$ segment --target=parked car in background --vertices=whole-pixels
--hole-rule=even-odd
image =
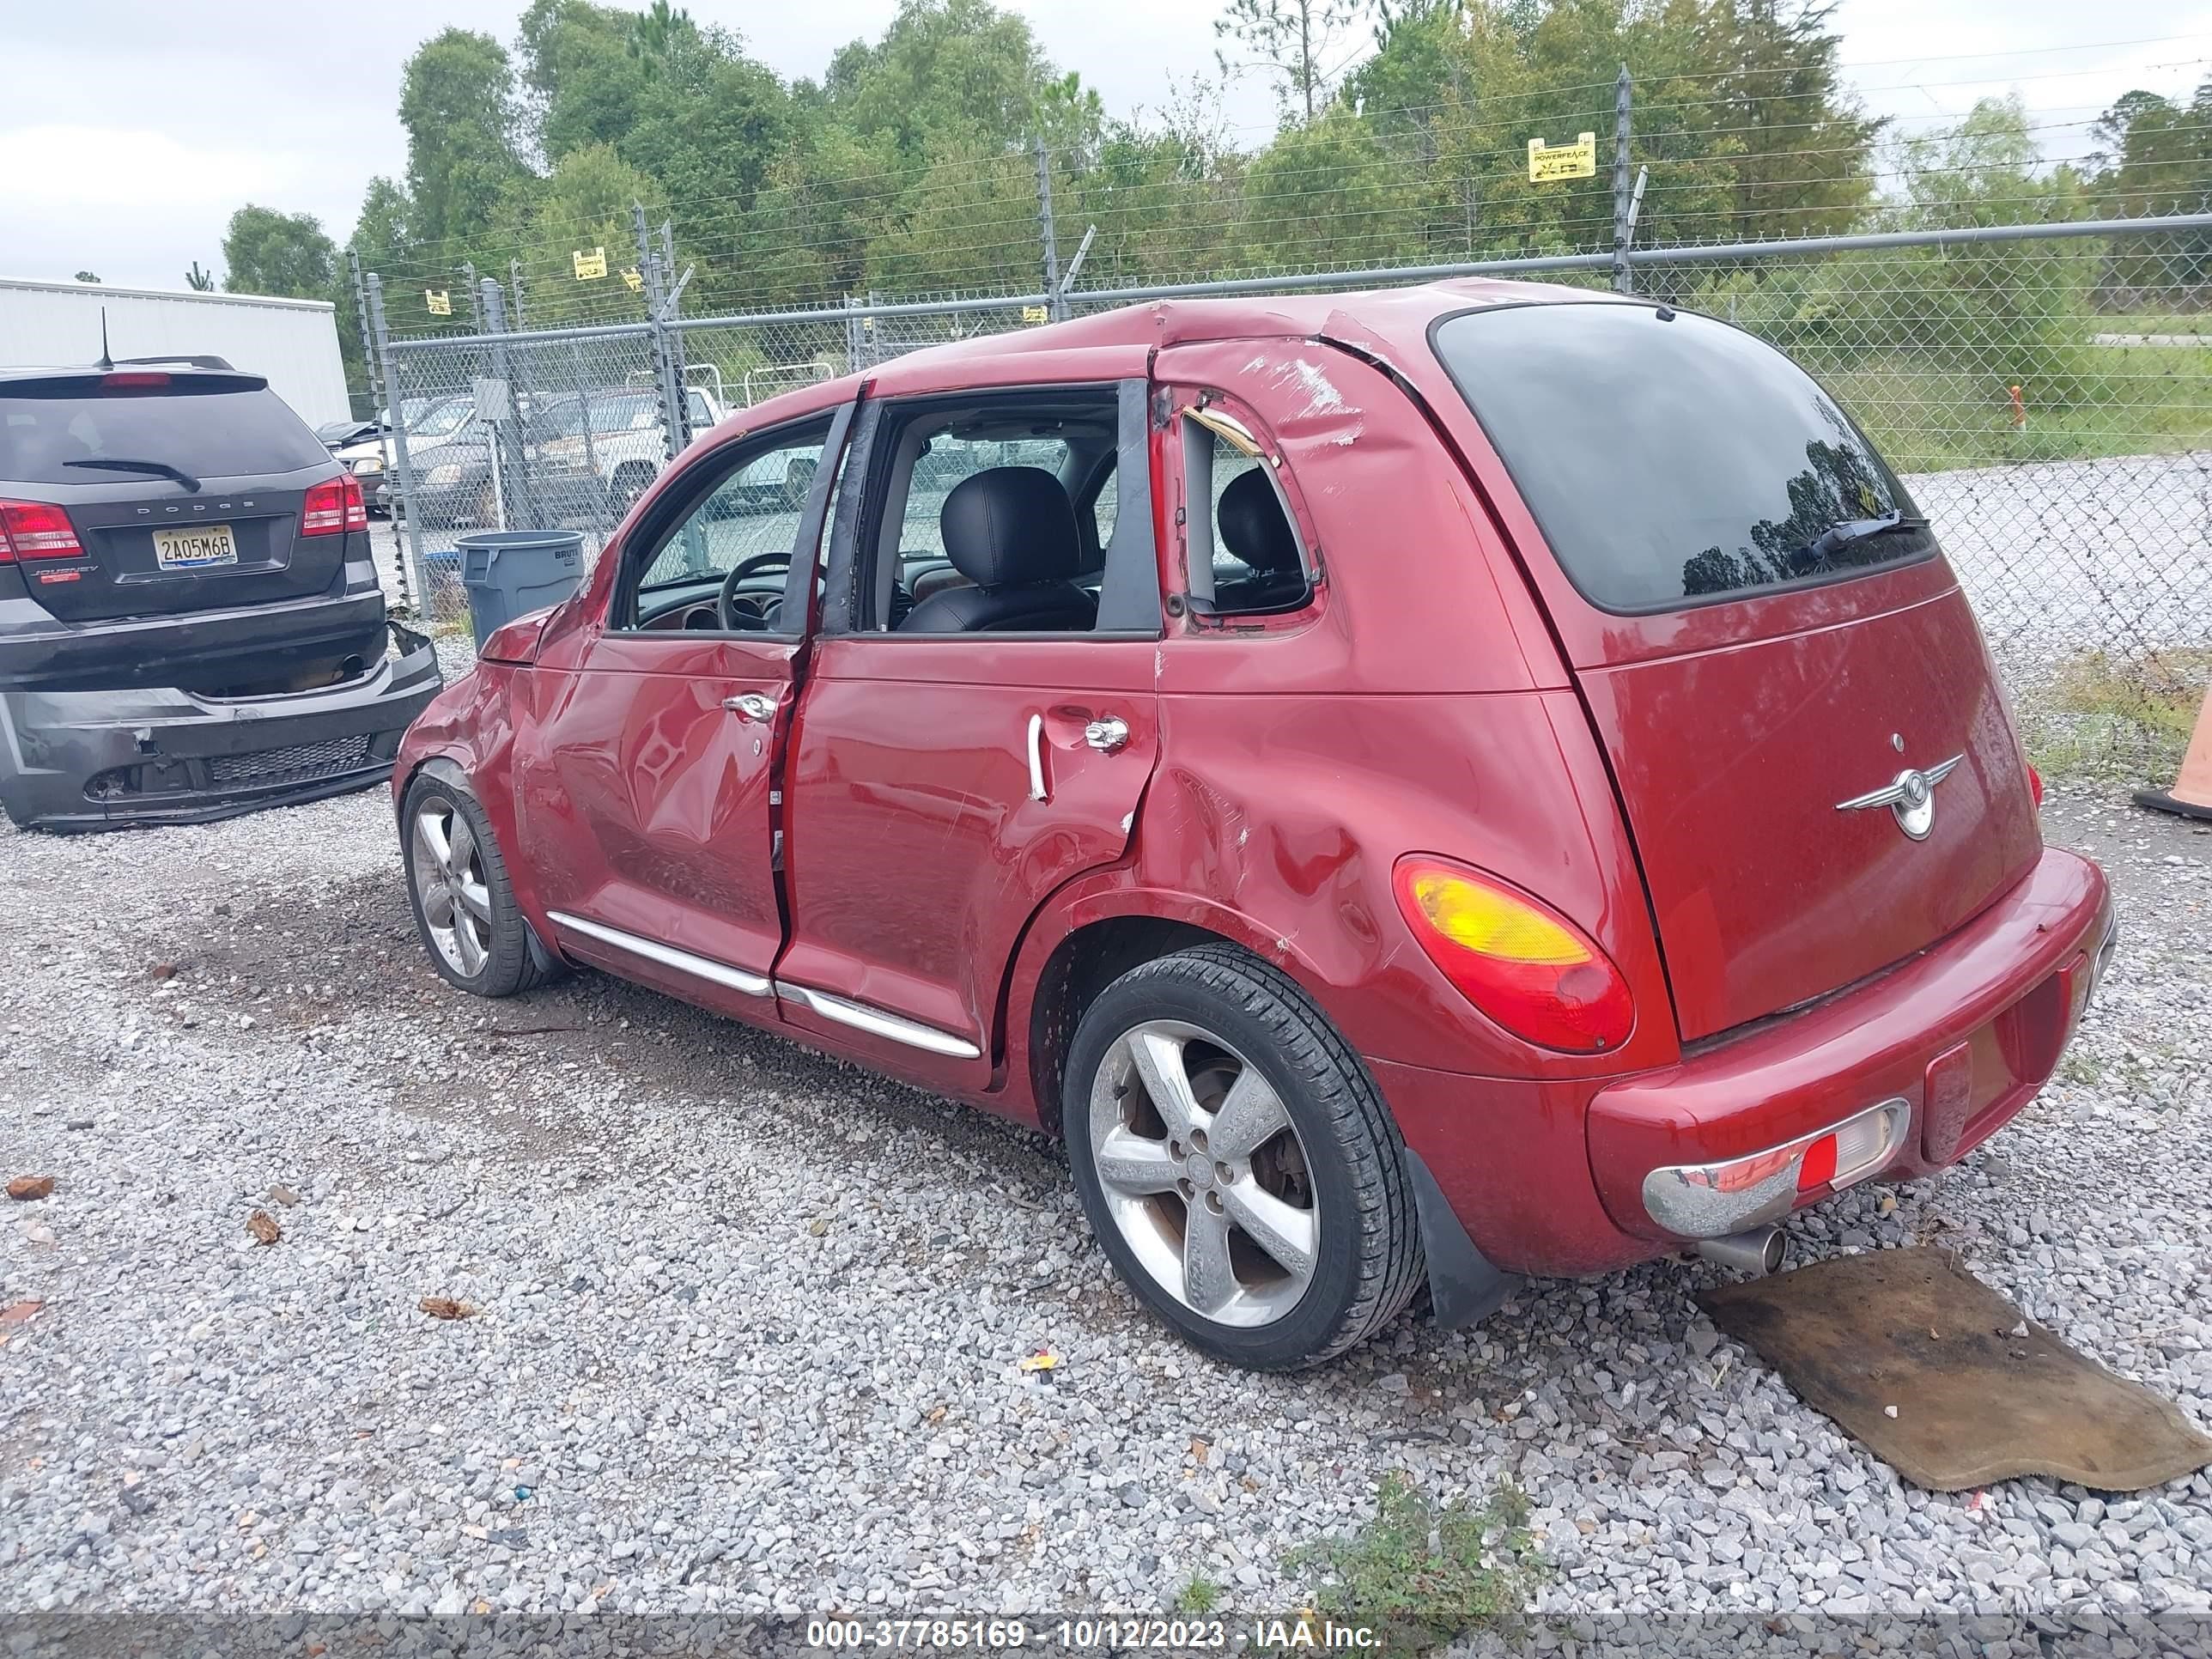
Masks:
[[[1620,295],[1468,282],[1373,293],[1158,304],[916,353],[769,401],[689,452],[638,501],[575,598],[503,627],[408,732],[392,779],[415,915],[432,965],[465,991],[505,996],[573,963],[610,971],[1062,1135],[1080,1201],[1108,1258],[1157,1315],[1210,1355],[1259,1369],[1317,1363],[1388,1325],[1425,1285],[1442,1321],[1487,1314],[1522,1274],[1594,1274],[1690,1249],[1757,1270],[1779,1258],[1778,1221],[1861,1181],[1913,1178],[1954,1163],[2011,1120],[2050,1078],[2113,951],[2112,911],[2097,867],[2039,839],[2039,791],[1959,581],[1904,485],[1842,407],[1781,354],[1723,322]],[[759,484],[803,477],[797,505]]]
[[[377,422],[349,417],[343,420],[325,422],[315,428],[315,435],[325,447],[335,453],[351,446],[369,441],[379,436],[386,429]]]
[[[259,377],[205,359],[0,371],[0,806],[16,824],[64,830],[200,819],[368,787],[387,776],[400,733],[439,688],[440,672],[428,641],[390,626],[371,557],[359,484]]]
[[[597,474],[559,441],[566,426],[566,398],[537,404],[537,412],[524,419],[520,448],[497,452],[495,426],[472,416],[416,460],[410,443],[410,460],[416,465],[416,499],[425,527],[438,530],[496,527],[505,521],[528,520],[544,526],[575,521],[599,522],[607,512],[603,483]]]
[[[362,488],[365,507],[370,513],[387,514],[397,498],[397,447],[387,413],[370,431],[333,452]],[[428,464],[429,453],[471,431],[476,416],[472,401],[466,394],[443,397],[403,400],[400,410],[404,419],[410,462],[418,468]]]
[[[651,388],[626,387],[563,394],[547,405],[542,437],[533,452],[554,470],[587,471],[598,477],[611,510],[618,516],[634,504],[667,464],[669,447],[659,395]],[[686,417],[695,437],[719,425],[728,411],[714,392],[700,386],[686,389]]]

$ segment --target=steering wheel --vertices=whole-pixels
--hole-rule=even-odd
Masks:
[[[718,618],[724,632],[759,631],[771,626],[767,612],[759,615],[737,610],[737,589],[748,579],[775,568],[789,569],[790,556],[783,551],[772,551],[747,557],[730,570],[719,590],[717,604]],[[775,603],[780,606],[781,594]]]

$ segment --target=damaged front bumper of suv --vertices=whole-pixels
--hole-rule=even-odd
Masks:
[[[392,646],[381,661],[351,679],[312,690],[255,696],[215,697],[173,688],[112,690],[18,690],[0,691],[0,806],[18,826],[68,833],[149,824],[204,823],[272,805],[316,799],[371,787],[387,780],[400,736],[441,688],[441,675],[430,640],[391,623]]]

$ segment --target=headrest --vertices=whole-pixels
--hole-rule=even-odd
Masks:
[[[1078,574],[1083,558],[1073,507],[1066,491],[1054,474],[1033,466],[1007,466],[987,470],[963,480],[948,494],[940,513],[941,538],[945,555],[961,574],[981,587],[1028,585],[1069,580]]]
[[[1255,571],[1287,572],[1301,568],[1301,557],[1295,535],[1263,466],[1256,466],[1238,476],[1223,490],[1217,512],[1222,539],[1229,552]]]

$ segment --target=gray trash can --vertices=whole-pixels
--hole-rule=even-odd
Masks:
[[[456,538],[462,583],[468,597],[476,644],[480,651],[490,633],[519,616],[562,602],[575,591],[582,576],[581,535],[562,530],[471,532]]]

